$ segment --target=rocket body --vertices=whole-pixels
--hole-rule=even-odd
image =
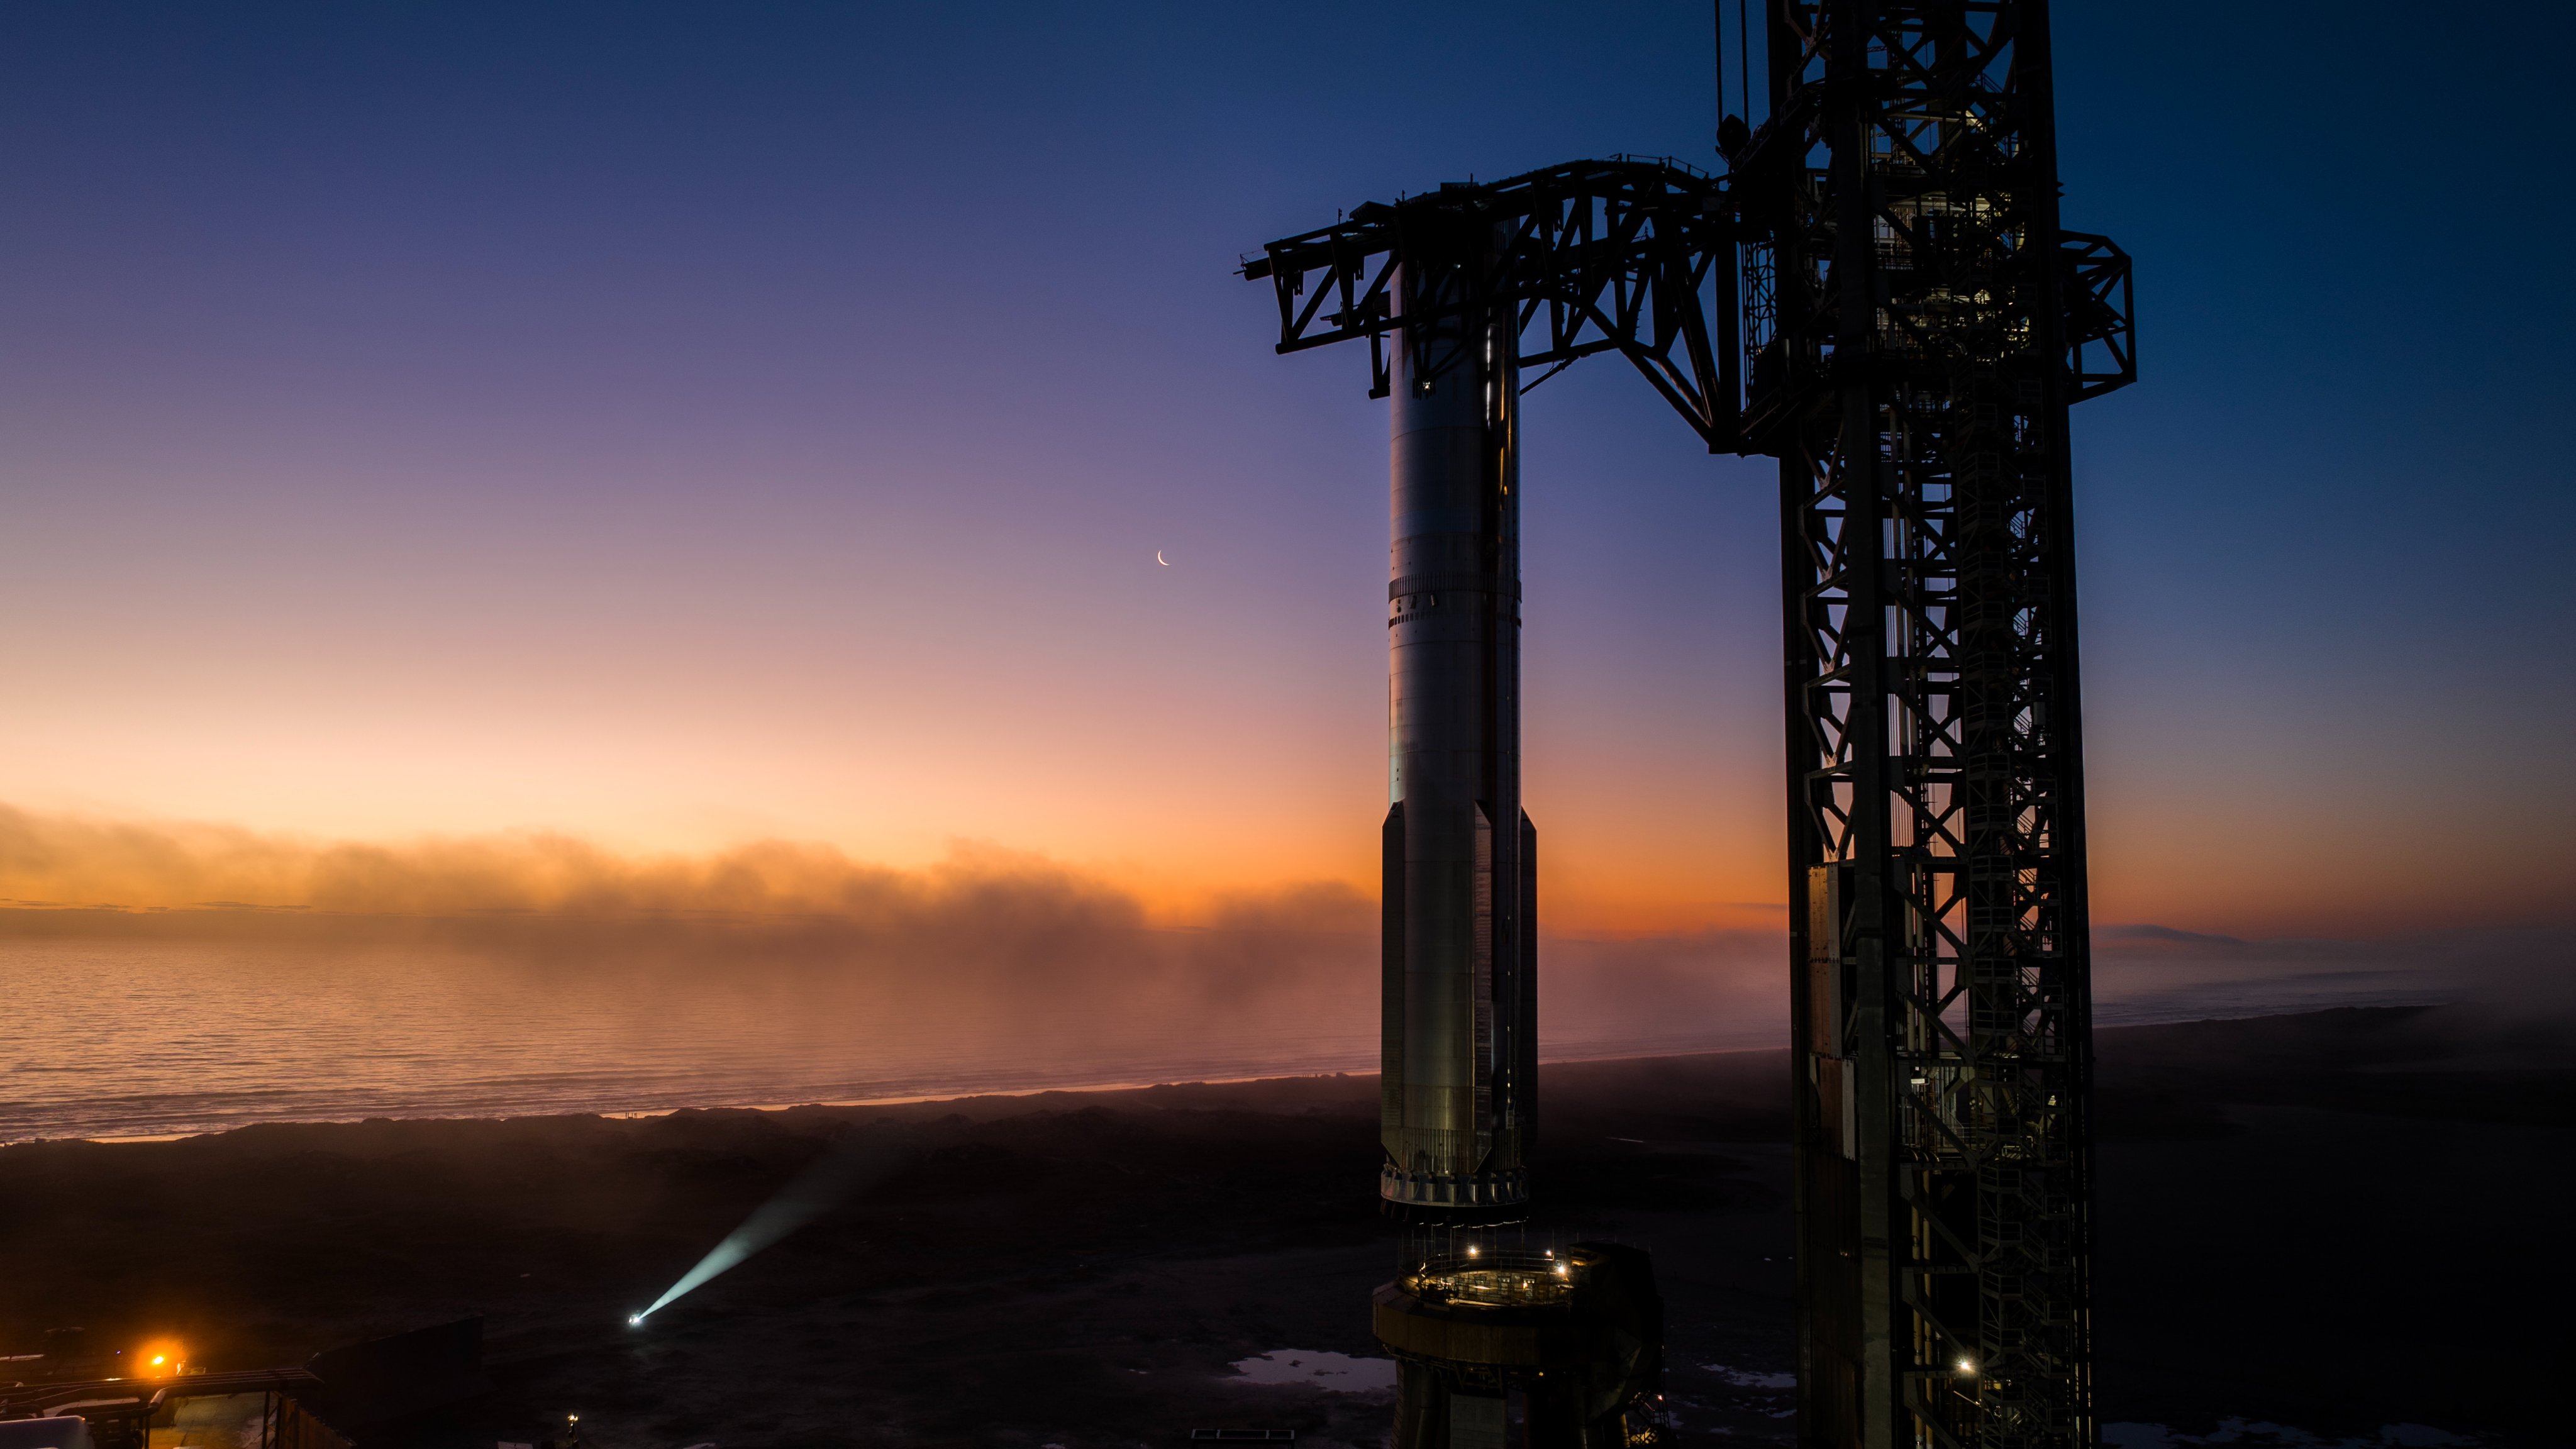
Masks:
[[[1393,293],[1408,320],[1391,357],[1390,806],[1384,828],[1381,1198],[1404,1215],[1488,1214],[1526,1202],[1535,1114],[1535,834],[1521,806],[1519,772],[1519,482],[1517,468],[1517,379],[1508,310],[1471,307],[1479,258],[1445,266],[1406,262]]]

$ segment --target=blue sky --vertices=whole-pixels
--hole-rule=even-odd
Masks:
[[[1383,762],[1384,419],[1356,354],[1273,358],[1268,295],[1230,275],[1237,256],[1362,200],[1614,150],[1710,160],[1709,13],[1698,6],[443,6],[21,6],[0,33],[0,476],[16,515],[0,547],[0,661],[26,692],[0,733],[0,800],[36,810],[371,839],[547,827],[638,850],[704,850],[779,835],[905,865],[968,838],[1049,854],[1162,896],[1317,878],[1367,883]],[[2576,519],[2561,428],[2570,309],[2549,265],[2568,225],[2550,113],[2576,16],[2533,4],[2444,25],[2414,6],[2066,6],[2056,17],[2067,224],[2113,235],[2136,257],[2143,382],[2076,413],[2098,902],[2105,918],[2242,934],[2360,934],[2564,915],[2576,625],[2563,582]],[[1749,926],[1778,901],[1776,525],[1766,463],[1710,457],[1634,378],[1601,361],[1528,400],[1530,793],[1567,923],[1605,931]]]

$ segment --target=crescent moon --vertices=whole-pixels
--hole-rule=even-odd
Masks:
[[[1168,561],[1163,558],[1162,551],[1157,550],[1156,555],[1156,560],[1158,564],[1168,567]]]

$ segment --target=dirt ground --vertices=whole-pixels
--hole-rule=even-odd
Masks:
[[[1373,1215],[1375,1081],[1348,1076],[860,1109],[260,1127],[162,1144],[39,1143],[0,1149],[0,1352],[31,1351],[47,1328],[82,1323],[102,1342],[170,1334],[215,1367],[290,1364],[339,1343],[481,1313],[496,1390],[435,1436],[455,1445],[540,1440],[571,1411],[601,1449],[869,1443],[1162,1447],[1198,1428],[1290,1428],[1309,1446],[1381,1444],[1392,1412],[1386,1394],[1249,1383],[1230,1365],[1285,1350],[1371,1356],[1367,1292],[1391,1275],[1403,1242]],[[2571,1346],[2559,1308],[2576,1276],[2559,1244],[2576,1167],[2576,1064],[2561,1030],[2444,1009],[2361,1011],[2103,1032],[2097,1317],[2103,1418],[2204,1435],[2235,1419],[2380,1442],[2382,1426],[2413,1423],[2509,1445],[2563,1443],[2554,1392]],[[1665,1299],[1678,1438],[1787,1441],[1791,1365],[1784,1057],[1776,1052],[1548,1066],[1537,1238],[1615,1237],[1653,1250]],[[891,1165],[845,1204],[631,1330],[623,1322],[821,1153],[857,1142]]]

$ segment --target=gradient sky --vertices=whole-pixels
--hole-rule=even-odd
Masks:
[[[0,804],[89,817],[210,821],[330,839],[561,829],[621,850],[697,852],[777,836],[913,866],[966,839],[1046,854],[1182,908],[1206,892],[1371,877],[1384,795],[1385,416],[1355,352],[1273,357],[1269,294],[1230,275],[1239,255],[1366,199],[1616,150],[1709,160],[1708,13],[1699,5],[1229,6],[15,5],[0,23],[0,628]],[[2076,413],[2098,919],[2242,934],[2349,936],[2567,916],[2576,701],[2565,237],[2555,101],[2576,11],[2526,3],[2437,24],[2423,6],[2061,4],[2058,22],[2067,224],[2113,234],[2136,257],[2144,382]],[[1555,930],[1652,933],[1777,922],[1780,822],[1775,503],[1767,460],[1710,459],[1632,374],[1597,360],[1534,392],[1527,405],[1528,783]]]

